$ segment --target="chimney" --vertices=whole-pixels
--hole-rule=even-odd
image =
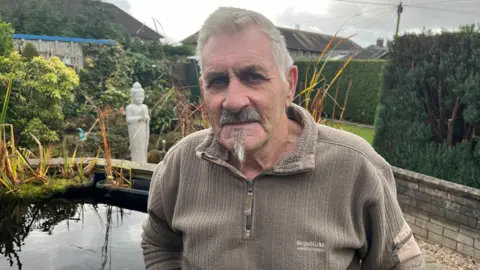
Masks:
[[[295,28],[296,30],[300,30],[300,25],[299,24],[295,24]]]
[[[377,46],[381,47],[385,46],[382,44],[384,43],[384,39],[382,38],[378,38],[376,44]]]

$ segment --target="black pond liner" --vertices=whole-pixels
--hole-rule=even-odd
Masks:
[[[69,187],[63,192],[57,192],[52,195],[51,199],[60,199],[89,201],[97,203],[103,203],[137,211],[146,212],[148,199],[148,193],[150,184],[150,180],[136,178],[132,178],[132,188],[123,188],[106,185],[106,174],[103,172],[92,172],[89,176],[89,182],[76,186]]]

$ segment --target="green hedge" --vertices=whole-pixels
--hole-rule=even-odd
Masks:
[[[344,114],[344,120],[368,124],[374,124],[375,113],[378,102],[378,94],[382,84],[381,79],[382,70],[385,63],[385,60],[352,60],[345,69],[342,75],[337,79],[340,83],[338,95],[336,101],[343,107],[346,90],[347,91],[350,79],[353,83],[348,97],[346,110]],[[298,61],[294,63],[298,66],[299,72],[299,77],[297,89],[298,94],[305,88],[305,74],[308,66],[310,65],[308,72],[307,86],[313,74],[314,63],[303,61]],[[337,60],[335,61],[328,61],[322,73],[325,78],[329,84],[344,64],[345,60]],[[324,113],[331,117],[333,112],[333,102],[331,98],[326,98]],[[333,99],[336,93],[337,81],[329,88],[329,93]],[[339,119],[341,111],[338,106],[335,110],[335,119]]]
[[[389,61],[385,67],[384,82],[380,97],[375,126],[374,148],[390,163],[395,166],[443,179],[478,188],[480,187],[480,149],[475,138],[475,129],[480,119],[480,33],[472,28],[467,27],[458,32],[450,32],[434,35],[429,32],[416,35],[412,34],[402,36],[394,42]],[[450,121],[458,98],[457,116],[454,121]],[[453,123],[451,133],[448,128],[448,122]]]
[[[382,69],[385,63],[385,60],[352,60],[349,64],[340,78],[340,86],[337,101],[341,105],[343,105],[344,96],[351,78],[352,84],[347,104],[347,108],[344,115],[344,119],[350,121],[368,124],[373,124],[375,118],[375,114],[378,98],[378,93],[382,84]],[[198,69],[195,61],[192,61],[188,68],[187,81],[192,93],[191,98],[192,102],[199,102],[199,91],[197,75]],[[312,75],[312,68],[315,63],[304,61],[298,61],[294,64],[298,66],[299,72],[299,76],[297,93],[304,89],[305,83],[305,74],[308,65],[310,65],[308,81]],[[346,61],[328,61],[323,72],[327,82],[330,82]],[[329,116],[332,114],[333,104],[332,99],[327,99],[324,112]],[[329,92],[332,97],[335,97],[336,84],[330,88]],[[340,111],[337,107],[335,119],[339,119]]]

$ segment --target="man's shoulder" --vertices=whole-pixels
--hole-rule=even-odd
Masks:
[[[363,159],[364,161],[371,162],[375,167],[384,169],[390,166],[384,158],[376,152],[372,145],[363,138],[350,132],[343,130],[320,124],[317,124],[318,137],[317,138],[317,148],[324,149],[322,150],[334,148],[336,153],[343,156],[348,159],[355,157]]]

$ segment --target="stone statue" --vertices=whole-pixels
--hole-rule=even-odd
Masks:
[[[126,120],[128,124],[128,128],[131,156],[131,161],[141,163],[147,163],[147,159],[149,139],[149,126],[150,118],[147,105],[143,104],[145,96],[144,90],[139,82],[135,82],[131,90],[131,103],[126,108]]]

